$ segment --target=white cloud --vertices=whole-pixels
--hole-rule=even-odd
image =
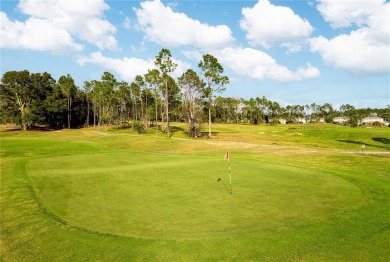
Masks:
[[[0,39],[1,37],[0,45],[2,48],[23,49],[28,49],[40,51],[50,51],[54,53],[59,53],[73,51],[82,51],[83,46],[74,42],[68,31],[56,28],[53,24],[47,22],[46,20],[37,18],[29,18],[24,22],[10,21],[5,13],[0,12],[1,26]]]
[[[348,27],[354,24],[361,26],[366,23],[369,17],[379,9],[380,9],[385,1],[383,0],[359,0],[361,1],[349,0],[338,1],[330,0],[318,0],[319,4],[318,3],[317,8],[326,21],[330,23],[332,27],[337,28]]]
[[[114,36],[116,32],[116,28],[103,17],[103,12],[109,8],[107,4],[102,0],[92,0],[73,2],[65,0],[37,1],[31,0],[21,0],[18,5],[20,12],[29,16],[25,21],[10,21],[5,13],[1,13],[1,36],[2,40],[1,47],[10,48],[18,48],[45,51],[49,51],[55,53],[62,53],[70,51],[80,51],[83,46],[77,40],[87,41],[101,49],[116,49],[117,42]],[[20,39],[23,39],[21,44]]]
[[[282,82],[298,81],[317,77],[321,74],[318,69],[308,64],[306,68],[300,68],[295,72],[291,72],[287,67],[280,65],[269,55],[261,51],[250,48],[225,48],[218,54],[218,58],[224,66],[228,67],[240,75],[247,76],[254,79],[270,79]]]
[[[119,74],[122,79],[128,82],[134,81],[135,76],[139,75],[143,75],[147,73],[149,69],[157,68],[154,63],[154,58],[146,60],[137,58],[130,58],[126,57],[120,58],[112,58],[103,56],[101,52],[95,52],[88,56],[80,56],[77,61],[81,65],[89,63],[98,65],[108,70],[111,70]],[[179,60],[172,59],[174,63],[178,64],[177,69],[172,73],[172,77],[178,77],[190,67],[189,65]]]
[[[353,26],[354,25],[360,28],[356,30],[352,30],[349,34],[342,34],[330,39],[320,36],[309,40],[311,52],[318,52],[326,63],[338,68],[342,68],[357,74],[385,74],[390,72],[390,26],[390,4],[380,0],[366,1],[339,1],[321,0],[317,8],[329,23],[336,28]]]
[[[202,57],[204,53],[201,52],[197,50],[184,50],[181,52],[186,58],[197,61],[201,61]]]
[[[319,52],[325,62],[338,68],[346,69],[356,74],[377,74],[390,72],[390,49],[389,45],[372,42],[368,37],[369,33],[366,27],[357,31],[353,31],[348,35],[340,35],[329,40],[321,36],[310,40],[311,50],[313,52]]]
[[[243,8],[242,11],[243,18],[240,22],[241,29],[246,32],[246,39],[253,45],[259,45],[265,48],[270,48],[273,44],[290,43],[295,43],[294,48],[296,51],[296,43],[307,37],[312,33],[313,29],[309,22],[305,19],[303,19],[297,15],[288,7],[278,6],[273,5],[267,0],[261,0],[252,8]],[[290,44],[285,44],[285,46],[293,46]]]
[[[210,26],[193,19],[183,13],[175,12],[168,6],[166,6],[158,0],[141,2],[141,8],[139,9],[134,8],[137,18],[139,29],[145,33],[145,37],[150,41],[154,42],[163,46],[174,47],[189,45],[204,48],[221,46],[229,44],[234,41],[231,30],[225,25]]]
[[[126,29],[131,29],[132,25],[132,22],[130,18],[129,17],[125,17],[125,21],[123,23],[123,27]]]

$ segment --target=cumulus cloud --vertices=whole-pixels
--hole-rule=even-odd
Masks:
[[[211,26],[200,22],[189,17],[185,13],[175,12],[168,6],[166,6],[158,0],[142,2],[140,9],[134,8],[137,19],[139,29],[145,33],[145,37],[150,41],[154,42],[163,46],[174,47],[189,45],[202,48],[223,46],[229,44],[234,41],[231,31],[228,26],[224,25]]]
[[[358,30],[353,30],[348,34],[341,34],[330,39],[320,36],[309,40],[310,48],[311,52],[318,52],[326,63],[338,68],[346,69],[356,74],[385,74],[390,72],[390,64],[389,60],[390,54],[390,26],[390,3],[379,0],[361,1],[341,1],[321,0],[317,7],[320,12],[326,21],[330,23],[332,27],[341,28],[357,26]]]
[[[116,28],[103,17],[103,13],[110,7],[102,0],[97,0],[79,1],[75,4],[65,0],[37,1],[33,0],[21,0],[18,5],[19,11],[29,17],[24,21],[13,21],[9,20],[6,14],[1,11],[1,47],[19,49],[28,49],[42,51],[49,51],[55,53],[64,53],[70,51],[79,51],[84,47],[77,40],[85,41],[94,45],[101,49],[107,49],[114,50],[117,46],[117,42],[114,36],[116,32]]]
[[[83,46],[74,42],[69,32],[65,30],[56,28],[53,24],[47,22],[46,20],[37,18],[30,18],[24,22],[14,21],[16,22],[10,21],[5,13],[0,12],[1,29],[0,34],[1,38],[0,45],[2,48],[23,49],[28,49],[40,51],[49,51],[56,53],[75,51],[82,51]]]
[[[231,47],[223,49],[218,55],[218,59],[223,63],[223,65],[231,69],[240,75],[247,76],[254,79],[270,79],[282,82],[298,81],[317,77],[321,74],[318,69],[308,64],[306,68],[300,68],[295,72],[291,72],[287,67],[280,65],[269,55],[261,51],[250,48],[229,48]]]
[[[302,18],[297,15],[289,7],[277,6],[273,5],[267,0],[261,0],[252,8],[243,8],[242,11],[243,18],[240,22],[241,29],[246,32],[246,39],[253,45],[259,45],[265,48],[269,48],[275,44],[283,44],[287,47],[293,47],[292,51],[297,51],[297,43],[312,34],[313,28],[307,20]]]
[[[112,58],[104,56],[101,52],[96,52],[86,56],[80,56],[77,61],[81,65],[88,64],[95,64],[100,66],[108,70],[118,73],[123,80],[130,82],[134,81],[135,76],[139,75],[143,75],[147,73],[149,69],[157,68],[154,63],[154,58],[146,60],[138,58],[130,58],[126,57],[120,58]],[[173,72],[172,77],[177,77],[187,70],[191,66],[179,60],[171,59],[178,65],[177,69]]]
[[[379,9],[380,9],[385,1],[381,0],[344,1],[324,0],[319,0],[318,3],[317,8],[326,21],[330,23],[332,27],[337,28],[348,27],[354,24],[361,26],[366,23],[367,19],[374,13]]]
[[[390,50],[389,45],[372,42],[368,37],[369,34],[367,28],[354,31],[347,35],[346,34],[340,35],[331,39],[327,39],[322,36],[310,40],[311,51],[315,52],[319,52],[325,62],[338,68],[346,69],[356,74],[376,74],[385,73],[390,71],[390,63],[389,58]]]

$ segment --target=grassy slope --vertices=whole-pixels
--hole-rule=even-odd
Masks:
[[[335,140],[344,140],[369,143],[368,150],[388,150],[389,131],[382,129],[360,129],[356,130],[339,128],[329,129],[322,137],[309,135],[319,130],[289,130],[283,127],[273,127],[229,126],[219,125],[214,129],[220,133],[211,141],[199,141],[188,146],[188,141],[180,141],[159,139],[157,145],[154,139],[125,139],[113,136],[101,137],[87,130],[81,130],[45,133],[39,132],[1,132],[1,257],[6,261],[93,260],[107,261],[116,260],[250,260],[278,261],[283,260],[327,261],[331,260],[388,261],[390,257],[388,246],[390,242],[390,177],[389,157],[367,156],[337,153],[338,150],[355,150],[357,144]],[[130,147],[142,151],[155,151],[201,155],[206,153],[216,155],[229,148],[238,157],[257,159],[274,163],[280,163],[307,168],[326,170],[360,187],[365,197],[359,206],[330,217],[326,220],[310,222],[285,228],[266,230],[259,236],[235,236],[224,238],[211,238],[187,240],[149,240],[109,235],[84,230],[70,225],[42,207],[25,169],[25,161],[34,158],[55,155],[116,152]],[[250,143],[260,143],[260,146],[227,142],[219,142],[218,140],[246,141]],[[285,148],[266,146],[273,143],[295,146]],[[310,151],[297,148],[302,146],[306,149],[315,144],[316,148]],[[288,136],[289,132],[299,132],[303,134]]]

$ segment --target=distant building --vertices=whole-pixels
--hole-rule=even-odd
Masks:
[[[306,119],[302,117],[298,117],[294,120],[298,123],[306,124],[304,123],[306,123]]]
[[[341,116],[343,117],[337,117],[333,118],[333,122],[336,124],[343,124],[349,121],[350,119],[351,118],[347,117]]]
[[[364,125],[370,125],[376,122],[380,123],[381,124],[385,124],[385,122],[383,118],[376,116],[369,116],[371,117],[366,117],[361,120],[361,124]]]
[[[325,118],[321,117],[322,118],[311,118],[309,122],[312,123],[325,123]]]
[[[281,124],[286,124],[287,122],[287,120],[285,119],[280,118],[279,120],[278,118],[278,122]]]

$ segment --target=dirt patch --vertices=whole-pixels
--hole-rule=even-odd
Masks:
[[[92,131],[93,133],[103,136],[108,136],[113,134],[109,134],[99,131]]]
[[[363,154],[360,150],[358,151],[345,151],[340,153],[348,154],[352,154],[367,155],[377,155],[390,157],[390,152],[376,151],[364,151]]]

